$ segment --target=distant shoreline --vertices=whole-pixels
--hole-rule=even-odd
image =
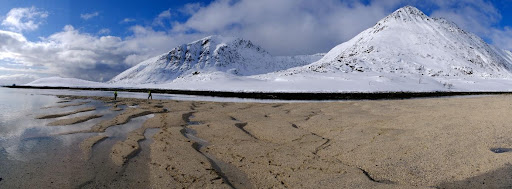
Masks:
[[[39,86],[2,86],[8,88],[31,89],[52,89],[75,90],[104,91],[142,92],[150,91],[155,94],[159,93],[162,94],[170,94],[193,95],[199,96],[222,97],[260,99],[287,100],[381,100],[422,98],[431,97],[444,97],[457,96],[480,95],[497,95],[512,94],[512,92],[485,91],[475,92],[454,92],[444,91],[422,92],[372,92],[374,93],[366,92],[324,92],[326,93],[316,92],[311,93],[307,92],[302,93],[300,92],[244,92],[222,91],[186,90],[161,89],[143,88],[98,88],[76,87],[61,87]]]

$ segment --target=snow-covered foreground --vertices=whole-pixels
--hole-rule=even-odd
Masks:
[[[264,79],[264,75],[260,75],[249,77],[244,77],[224,75],[218,75],[212,80],[177,80],[171,83],[159,84],[112,84],[86,81],[77,79],[63,78],[44,78],[28,84],[30,86],[76,87],[97,88],[145,88],[166,89],[189,90],[224,91],[249,92],[400,92],[420,92],[445,91],[512,91],[512,79],[482,78],[471,77],[465,78],[443,78],[421,77],[411,75],[356,73],[348,73],[342,77],[335,74],[306,74],[283,77],[279,77],[271,79]]]

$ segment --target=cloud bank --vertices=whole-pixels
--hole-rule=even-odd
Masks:
[[[192,40],[191,38],[175,39],[163,32],[159,32],[146,28],[138,26],[132,27],[133,36],[123,39],[119,37],[111,36],[98,36],[80,32],[71,25],[67,25],[62,31],[45,38],[38,42],[33,42],[29,41],[22,35],[18,33],[0,30],[0,59],[8,59],[19,64],[27,66],[35,66],[45,68],[44,73],[57,73],[63,77],[72,77],[96,81],[106,81],[128,68],[146,59],[160,54],[177,45],[176,41],[184,44],[185,40]]]
[[[30,74],[11,74],[7,75],[0,75],[0,85],[4,85],[21,84],[28,83],[32,81],[41,78],[37,76]]]

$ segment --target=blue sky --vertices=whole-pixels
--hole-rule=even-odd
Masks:
[[[274,55],[293,55],[325,52],[337,45],[348,40],[398,8],[407,5],[413,5],[432,17],[443,17],[456,23],[462,28],[476,34],[489,43],[504,49],[512,50],[512,0],[493,1],[481,0],[468,0],[464,1],[446,0],[423,1],[419,0],[234,0],[215,0],[205,1],[183,0],[159,0],[147,1],[95,0],[83,1],[61,0],[0,0],[0,84],[12,82],[26,82],[42,77],[50,76],[73,77],[97,81],[106,81],[126,69],[146,59],[166,52],[176,46],[213,34],[240,37],[251,40]]]
[[[164,11],[169,10],[179,10],[186,4],[192,3],[207,4],[211,1],[175,0],[154,0],[150,1],[136,0],[107,0],[109,1],[101,0],[75,1],[67,0],[43,0],[39,1],[29,0],[15,0],[13,1],[5,0],[0,1],[0,15],[4,15],[13,8],[20,7],[35,7],[48,12],[48,16],[44,24],[36,31],[26,33],[27,38],[34,40],[41,36],[48,36],[61,30],[65,25],[72,25],[83,32],[94,33],[105,28],[109,29],[111,35],[120,36],[125,36],[129,35],[128,28],[132,25],[147,25],[152,23],[154,18]],[[179,13],[179,11],[174,11],[175,14],[172,16],[172,20],[181,22],[185,21],[187,17]],[[93,14],[97,12],[99,14],[86,20],[80,17],[83,14]],[[133,19],[128,22],[121,23],[125,18]]]

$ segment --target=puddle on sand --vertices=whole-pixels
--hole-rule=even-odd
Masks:
[[[199,125],[204,124],[202,122],[194,121],[190,121],[186,123],[189,125]]]
[[[190,115],[187,119],[186,117],[185,120],[187,123],[187,125],[199,125],[203,124],[202,122],[198,121],[191,121],[189,120],[195,118],[195,117],[194,115]]]
[[[490,150],[495,153],[501,153],[512,152],[512,148],[491,148]]]
[[[141,128],[143,123],[148,119],[154,117],[154,114],[148,114],[150,115],[140,116],[142,117],[133,118],[127,123],[110,127],[105,130],[104,134],[110,138],[116,138],[116,140],[123,140],[125,139],[127,134],[132,131],[136,129]]]

